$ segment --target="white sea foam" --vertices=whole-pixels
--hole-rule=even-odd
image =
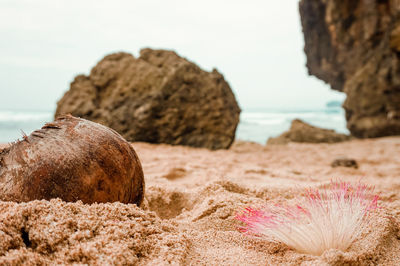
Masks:
[[[50,112],[26,112],[6,111],[0,111],[0,123],[13,122],[21,121],[19,122],[36,121],[41,121],[44,119],[48,119],[52,117],[52,113]]]
[[[18,111],[0,110],[0,143],[12,142],[21,137],[21,131],[28,134],[34,130],[39,128],[46,122],[53,121],[53,113],[48,111]]]
[[[330,109],[316,110],[280,110],[248,111],[244,110],[241,115],[241,120],[236,133],[237,139],[252,141],[261,143],[265,143],[269,137],[277,136],[288,129],[293,119],[301,119],[310,124],[324,128],[333,129],[342,133],[348,133],[343,109],[339,108],[328,108]]]

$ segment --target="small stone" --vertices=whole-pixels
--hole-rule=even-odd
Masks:
[[[332,167],[348,167],[357,169],[358,167],[357,161],[354,159],[343,157],[338,157],[340,158],[336,158],[331,164]]]

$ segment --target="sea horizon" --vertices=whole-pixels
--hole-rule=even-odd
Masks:
[[[289,129],[292,119],[300,119],[315,126],[328,129],[332,129],[338,132],[348,134],[344,114],[344,110],[340,107],[327,107],[323,108],[243,108],[240,117],[240,121],[237,128],[235,140],[249,141],[264,144],[269,137],[274,137],[279,135]],[[32,131],[41,127],[44,123],[52,121],[54,116],[54,110],[0,110],[0,143],[9,143],[21,138],[22,134],[29,135]]]

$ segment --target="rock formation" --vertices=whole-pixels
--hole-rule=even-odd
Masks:
[[[346,135],[337,133],[333,130],[324,129],[312,126],[298,119],[293,120],[289,131],[285,132],[281,135],[275,138],[269,138],[266,144],[286,144],[290,142],[320,143],[332,143],[344,141],[351,139]]]
[[[347,98],[343,106],[346,112],[347,126],[351,133],[357,137],[376,137],[400,134],[400,0],[361,1],[311,0],[301,0],[299,6],[305,42],[304,50],[307,56],[307,66],[310,74],[319,78],[331,85],[332,89],[347,93]]]
[[[143,49],[140,53],[140,57],[136,58],[128,53],[117,53],[106,56],[91,71],[89,76],[80,75],[75,78],[69,90],[58,103],[55,116],[67,113],[101,123],[114,129],[129,141],[143,141],[153,143],[165,143],[179,145],[185,145],[215,149],[228,148],[234,139],[236,129],[239,119],[240,109],[228,84],[220,73],[215,69],[210,73],[202,70],[193,63],[179,56],[174,51]]]

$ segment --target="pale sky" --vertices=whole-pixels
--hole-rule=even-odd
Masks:
[[[242,109],[255,108],[322,108],[328,100],[343,100],[345,95],[332,91],[325,83],[307,75],[298,7],[298,1],[292,0],[266,1],[267,0],[231,1],[205,0],[199,1],[177,0],[116,0],[112,1],[64,0],[0,0],[0,109],[27,110],[54,110],[57,102],[68,88],[70,83],[76,75],[81,73],[88,74],[91,68],[105,55],[117,51],[126,51],[138,56],[139,50],[144,47],[171,49],[209,71],[215,67],[223,74],[233,90]]]

